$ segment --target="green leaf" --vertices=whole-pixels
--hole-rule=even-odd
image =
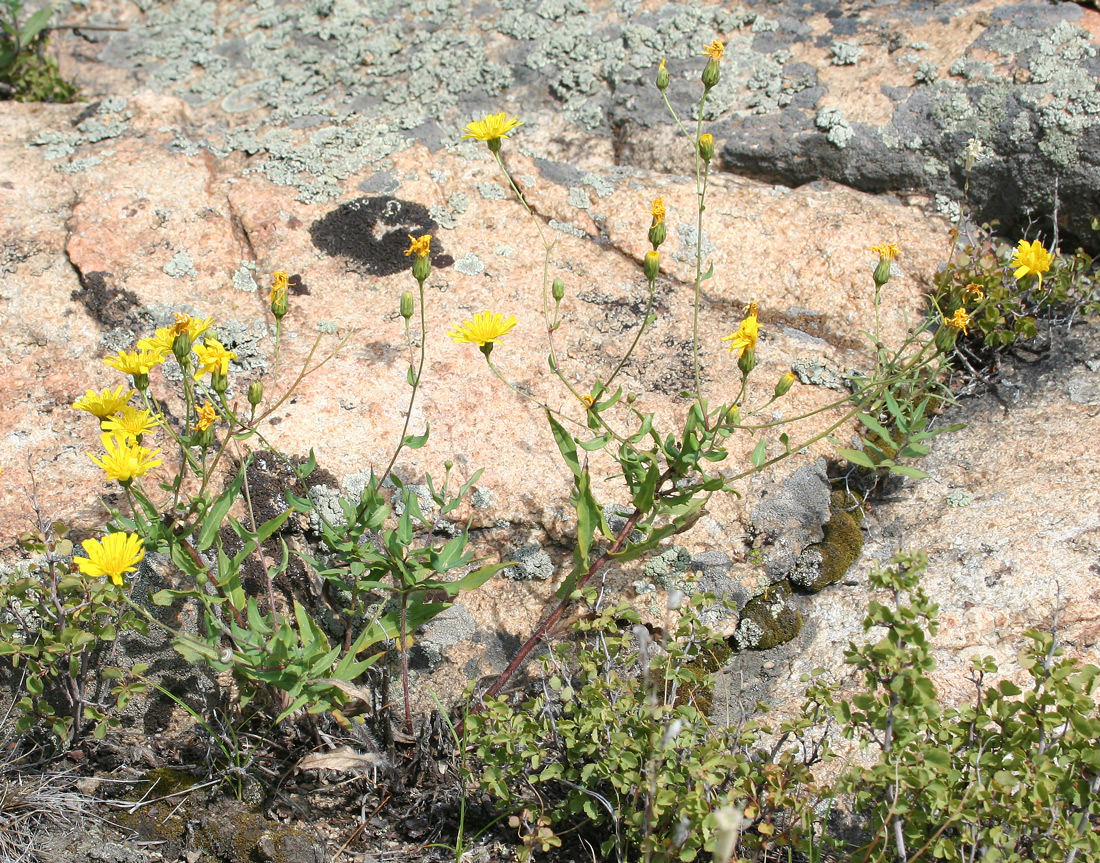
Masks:
[[[410,364],[408,369],[406,378],[409,385],[414,387],[416,383],[416,374],[414,366]]]
[[[750,462],[757,468],[762,467],[766,460],[766,441],[761,438],[750,457]]]
[[[502,569],[515,565],[513,560],[499,563],[487,565],[471,572],[457,580],[449,582],[440,582],[436,581],[423,583],[426,588],[436,588],[444,590],[450,596],[455,596],[461,591],[476,589],[486,582]]]
[[[430,432],[430,423],[427,423],[425,432],[421,435],[408,435],[403,438],[403,446],[412,449],[418,449],[424,446],[428,440]]]
[[[710,279],[713,275],[714,271],[713,262],[708,268],[706,272],[700,276],[700,282]]]
[[[930,447],[926,445],[915,443],[910,443],[897,452],[898,458],[918,458],[926,456],[930,451]]]
[[[33,14],[25,23],[21,29],[19,40],[22,46],[26,46],[45,28],[52,14],[52,7],[48,6]]]
[[[661,474],[660,466],[654,461],[649,467],[643,481],[635,491],[632,497],[632,504],[644,514],[649,512],[653,506],[657,483]]]
[[[577,445],[586,451],[597,451],[604,448],[611,439],[611,434],[605,434],[587,441],[576,441]]]
[[[880,437],[886,443],[894,444],[890,434],[875,418],[865,413],[858,413],[857,417],[861,423],[871,431]]]
[[[892,464],[888,466],[888,470],[893,473],[917,479],[929,477],[929,474],[914,467],[903,465]]]
[[[212,545],[217,536],[226,515],[240,493],[251,457],[246,457],[231,485],[218,497],[205,514],[196,542],[196,548],[199,552],[204,551]]]
[[[555,441],[566,463],[577,478],[581,477],[581,469],[574,440],[548,410],[547,415]]]
[[[873,469],[877,467],[876,463],[865,453],[861,451],[843,448],[837,448],[837,454],[854,464]]]

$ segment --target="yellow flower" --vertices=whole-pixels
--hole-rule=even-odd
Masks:
[[[420,257],[427,257],[430,253],[430,246],[432,234],[426,234],[414,239],[413,235],[408,235],[410,240],[410,247],[405,251],[405,256],[409,256],[416,255]]]
[[[289,274],[284,271],[276,271],[271,275],[274,281],[268,299],[268,303],[273,304],[278,301],[285,301],[289,287]]]
[[[650,213],[651,213],[653,217],[652,226],[655,226],[664,220],[666,215],[666,210],[663,201],[663,197],[660,197],[652,201]]]
[[[964,301],[968,299],[972,299],[976,302],[981,302],[984,298],[984,291],[983,286],[977,283],[969,283],[963,290]]]
[[[83,540],[82,545],[88,557],[74,557],[73,561],[84,574],[96,578],[109,577],[113,584],[120,586],[123,584],[123,573],[135,571],[136,565],[144,558],[144,545],[139,534],[110,533],[101,541],[93,539]]]
[[[900,249],[896,244],[890,243],[882,243],[871,247],[870,250],[879,255],[881,259],[889,261],[900,255]]]
[[[508,133],[523,123],[514,116],[511,120],[507,119],[506,114],[504,112],[494,115],[487,115],[481,120],[471,122],[466,127],[466,131],[462,138],[469,138],[486,142],[498,141],[501,137],[507,137]]]
[[[216,339],[208,337],[201,346],[195,346],[194,350],[198,358],[199,367],[194,376],[197,380],[207,373],[226,375],[228,371],[229,361],[238,358],[236,353],[228,350]]]
[[[1042,283],[1042,274],[1050,269],[1053,259],[1052,254],[1045,249],[1039,240],[1029,243],[1022,238],[1011,262],[1011,266],[1015,267],[1014,276],[1017,280],[1033,274],[1037,276],[1039,287]]]
[[[74,409],[87,411],[102,420],[118,412],[136,392],[131,389],[123,395],[124,385],[119,385],[115,390],[105,389],[99,393],[92,390],[87,390],[85,395],[74,402],[72,406]]]
[[[756,312],[756,303],[752,303],[746,316],[742,321],[737,331],[722,339],[731,343],[729,349],[730,353],[737,351],[739,358],[747,351],[755,349],[759,333],[758,322]]]
[[[136,351],[119,351],[117,356],[109,356],[104,359],[104,363],[126,374],[135,375],[147,375],[151,369],[162,362],[166,356],[166,352],[160,350],[148,348],[143,348]]]
[[[486,344],[499,343],[499,339],[514,327],[518,321],[511,315],[506,321],[501,313],[493,313],[486,310],[473,316],[472,320],[465,321],[462,325],[452,324],[454,331],[447,334],[457,343],[471,343],[483,348]]]
[[[183,332],[188,334],[189,340],[193,343],[213,325],[213,318],[201,319],[176,313],[176,323],[170,327],[158,328],[153,337],[147,337],[138,341],[137,346],[139,350],[154,350],[162,352],[166,356],[172,352],[173,345],[176,335]]]
[[[198,409],[198,416],[197,421],[193,427],[196,430],[202,432],[208,429],[220,418],[212,404],[207,400],[204,405]]]
[[[591,408],[594,404],[594,397],[589,394],[581,394],[580,399],[586,408]]]
[[[945,323],[949,326],[962,331],[964,335],[968,334],[968,326],[970,325],[971,319],[965,309],[960,307],[956,310],[951,318],[945,318]]]
[[[136,440],[138,436],[151,432],[162,422],[161,418],[153,416],[149,410],[139,409],[129,406],[124,406],[114,415],[105,419],[102,425],[103,431],[110,433],[120,438]]]
[[[162,460],[156,457],[161,450],[153,451],[112,434],[102,434],[101,439],[105,453],[100,459],[89,453],[88,454],[92,461],[104,470],[109,480],[116,480],[123,484],[127,484],[151,469],[162,464]]]
[[[721,61],[724,53],[725,47],[721,40],[717,39],[705,47],[702,53],[707,56],[717,61]]]

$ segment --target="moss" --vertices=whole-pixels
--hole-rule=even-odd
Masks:
[[[273,822],[242,804],[217,794],[211,797],[207,788],[191,794],[178,794],[192,788],[200,781],[192,775],[170,768],[159,768],[148,772],[126,797],[136,802],[143,799],[152,801],[134,811],[115,816],[119,823],[135,831],[139,839],[164,843],[160,850],[168,857],[179,856],[191,848],[201,851],[200,863],[253,863],[258,860],[282,863],[314,859],[312,843],[293,827]],[[188,824],[191,829],[189,838],[185,829]]]
[[[741,613],[738,628],[732,638],[737,649],[749,649],[766,650],[792,640],[799,632],[803,623],[801,613],[788,603],[792,590],[789,582],[785,580],[772,586],[765,592],[749,601]]]
[[[692,675],[695,682],[681,685],[678,690],[675,704],[692,704],[703,716],[709,716],[713,708],[713,674],[719,671],[729,660],[733,650],[724,642],[704,647],[695,658],[684,666],[684,670]]]
[[[832,493],[830,500],[830,519],[823,527],[824,536],[822,541],[806,548],[800,556],[790,576],[790,581],[797,589],[813,593],[839,581],[847,572],[863,550],[863,536],[860,528],[863,512],[861,499],[851,491],[837,490]]]

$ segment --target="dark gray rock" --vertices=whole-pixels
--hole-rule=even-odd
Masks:
[[[830,518],[830,487],[824,460],[820,459],[812,465],[804,465],[789,477],[778,491],[766,497],[750,514],[750,525],[765,538],[765,572],[772,583],[782,580],[794,567],[799,556],[808,545],[821,541],[824,535],[823,526]]]

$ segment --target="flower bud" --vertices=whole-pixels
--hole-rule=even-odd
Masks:
[[[709,163],[714,155],[714,140],[712,135],[708,133],[702,135],[699,140],[699,152],[700,156],[705,162]]]
[[[648,281],[652,283],[658,275],[660,262],[660,255],[658,251],[653,250],[647,252],[644,258],[643,267],[644,273]]]
[[[177,334],[174,338],[172,345],[172,352],[182,367],[188,364],[192,341],[188,332],[184,331]]]
[[[786,394],[791,388],[796,378],[793,373],[788,372],[781,377],[777,383],[774,390],[774,394],[777,398]]]
[[[748,375],[754,368],[756,363],[755,354],[755,348],[746,348],[742,353],[738,361],[739,368],[744,375]]]
[[[627,394],[626,398],[627,404],[633,404],[637,397],[636,393],[631,392]]]
[[[412,270],[414,278],[422,285],[427,279],[431,272],[431,265],[428,255],[417,255],[414,261]],[[499,138],[496,142],[499,150]],[[489,142],[492,150],[492,142]]]
[[[565,290],[564,280],[557,278],[553,280],[551,293],[555,302],[559,302],[564,298]]]
[[[446,471],[450,471],[453,467],[453,461],[449,460],[445,460],[444,465]]]
[[[663,57],[659,65],[656,80],[656,85],[660,92],[664,93],[669,84],[670,76],[666,66],[666,61]]]
[[[944,325],[937,332],[934,340],[936,348],[943,353],[950,353],[954,348],[959,330],[953,327]]]
[[[263,382],[258,380],[250,383],[247,392],[247,399],[250,405],[254,407],[258,406],[263,399],[264,389]]]
[[[413,316],[415,307],[415,301],[412,292],[408,291],[403,291],[400,297],[400,314],[406,321]]]
[[[648,237],[655,251],[664,242],[667,236],[667,231],[664,220],[662,220],[651,226]]]
[[[702,82],[706,91],[708,91],[718,84],[720,77],[720,62],[712,56],[708,61],[701,77]]]
[[[740,424],[740,406],[735,404],[729,407],[726,413],[726,423],[731,426],[736,426]]]
[[[873,273],[873,279],[876,285],[881,288],[889,281],[891,273],[891,260],[885,257],[881,257]]]
[[[214,371],[211,376],[211,389],[220,395],[224,394],[228,388],[228,376]]]

